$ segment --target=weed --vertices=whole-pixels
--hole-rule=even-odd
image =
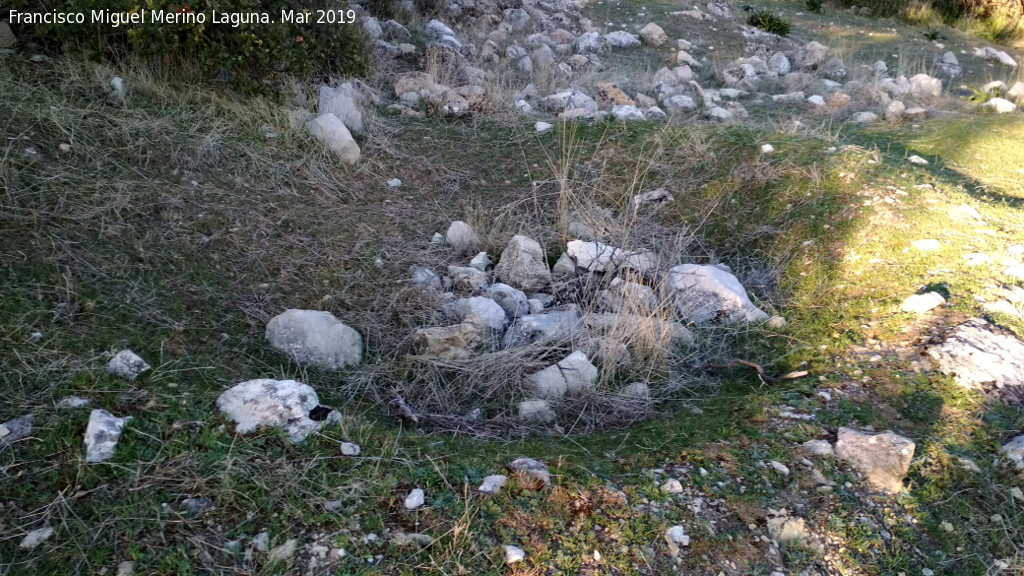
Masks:
[[[944,39],[944,37],[939,30],[930,27],[921,34],[928,40],[934,42]]]
[[[824,0],[806,0],[805,4],[808,11],[815,13],[821,13],[824,5]]]
[[[759,10],[748,17],[747,22],[749,25],[754,26],[767,32],[783,36],[789,34],[792,25],[784,19],[767,10]]]

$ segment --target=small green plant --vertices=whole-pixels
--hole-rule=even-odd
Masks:
[[[938,30],[930,27],[924,32],[923,31],[923,36],[928,40],[934,42],[944,38]]]
[[[963,96],[962,98],[968,101],[980,104],[984,103],[994,98],[1002,96],[1002,91],[998,86],[989,90],[972,85],[966,87],[972,93],[968,96]]]
[[[824,0],[806,0],[806,6],[807,10],[813,13],[821,13],[823,8]]]
[[[785,36],[790,32],[791,24],[782,18],[766,10],[760,10],[750,15],[747,21],[749,25],[754,26],[767,32],[781,36]]]

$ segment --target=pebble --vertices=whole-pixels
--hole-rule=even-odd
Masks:
[[[789,468],[783,464],[777,461],[769,461],[770,466],[785,476],[789,476],[790,472]]]
[[[542,133],[551,130],[553,127],[553,125],[549,123],[541,121],[537,121],[534,127],[537,133]]]
[[[670,494],[678,494],[683,492],[683,487],[679,480],[672,478],[661,485],[661,490],[662,490]]]
[[[504,547],[506,564],[511,564],[525,560],[525,552],[521,548],[510,545],[505,545]]]
[[[400,187],[402,184],[402,180],[401,180],[397,178],[392,178],[387,181],[387,183],[388,187],[393,189],[396,188]]]
[[[354,457],[355,456],[359,456],[361,452],[361,448],[359,444],[348,442],[342,442],[340,445],[340,451],[342,455]]]
[[[423,505],[425,501],[424,491],[420,488],[415,488],[406,496],[404,503],[405,508],[409,510],[415,509]]]
[[[482,482],[478,489],[481,493],[493,494],[498,492],[505,484],[507,480],[507,476],[503,475],[490,475],[483,478]]]

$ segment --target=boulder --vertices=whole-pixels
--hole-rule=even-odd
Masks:
[[[290,309],[268,321],[266,332],[266,338],[272,347],[287,355],[297,364],[332,370],[341,369],[357,365],[361,362],[363,347],[362,338],[358,332],[342,322],[329,312],[323,311]]]
[[[645,43],[652,46],[659,46],[663,44],[668,40],[668,36],[658,24],[652,22],[644,26],[639,32],[640,36]]]
[[[84,438],[86,453],[85,461],[89,463],[96,463],[103,462],[111,458],[125,426],[132,418],[128,416],[119,418],[102,409],[96,409],[91,412]]]
[[[545,262],[544,253],[539,243],[527,236],[517,235],[512,237],[508,245],[502,253],[498,263],[494,269],[494,274],[497,280],[516,288],[526,291],[534,291],[543,289],[550,284],[550,272]]]
[[[471,359],[474,355],[474,351],[486,339],[486,325],[479,317],[471,315],[463,322],[456,325],[445,327],[432,327],[420,329],[415,332],[412,339],[412,347],[415,354],[450,361]]]
[[[730,321],[753,322],[768,320],[769,315],[754,306],[743,287],[735,276],[719,267],[685,264],[672,268],[667,279],[667,285],[681,315],[695,323],[705,323],[720,319]]]
[[[361,154],[360,149],[346,126],[335,114],[325,113],[308,122],[307,127],[311,134],[325,145],[345,163],[350,165],[358,162]]]
[[[598,376],[598,371],[582,351],[575,351],[557,363],[527,377],[534,392],[542,398],[560,398],[567,393],[593,389]]]
[[[984,390],[994,390],[1024,399],[1024,343],[1009,333],[1004,333],[981,318],[973,318],[956,326],[946,335],[943,344],[927,347],[927,354],[935,360],[940,372],[953,377],[960,386]]]
[[[889,431],[878,433],[861,432],[841,426],[838,432],[838,437],[834,448],[836,457],[847,462],[864,476],[869,486],[884,492],[894,494],[902,490],[902,482],[907,473],[914,454],[915,446],[913,441]]]
[[[130,350],[124,349],[115,354],[106,365],[106,369],[109,374],[133,381],[141,374],[152,368],[140,357]]]
[[[216,406],[236,423],[235,432],[239,434],[246,434],[264,427],[280,428],[287,433],[291,442],[296,443],[304,441],[310,433],[322,427],[328,420],[313,421],[310,416],[311,411],[320,407],[317,394],[310,386],[293,380],[256,379],[240,383],[223,392],[216,400]]]

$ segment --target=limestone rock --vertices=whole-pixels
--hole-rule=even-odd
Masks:
[[[504,545],[505,559],[505,564],[511,564],[525,560],[525,552],[519,547],[511,545]]]
[[[423,356],[427,356],[449,361],[458,360],[464,360],[474,357],[474,350],[482,344],[486,337],[484,321],[478,317],[453,326],[443,327],[430,327],[417,330],[414,334],[412,340],[412,347],[415,354]]]
[[[690,540],[689,536],[685,534],[683,526],[679,525],[675,525],[667,529],[664,536],[669,552],[672,557],[677,557],[682,547],[686,547],[690,545]]]
[[[625,48],[639,46],[641,42],[637,36],[625,31],[619,30],[608,33],[603,36],[604,44],[614,48]]]
[[[984,109],[991,110],[997,113],[1010,113],[1015,111],[1016,105],[1012,102],[1003,98],[991,98],[980,106]]]
[[[112,375],[124,378],[130,381],[134,381],[137,377],[151,368],[142,358],[130,350],[124,349],[115,354],[107,364],[106,371]]]
[[[910,96],[916,99],[928,101],[939,97],[942,89],[942,83],[940,79],[932,77],[926,74],[918,74],[909,78],[910,86]]]
[[[507,480],[507,476],[498,474],[500,475],[491,475],[484,477],[481,484],[478,488],[479,492],[490,494],[498,493],[505,484]]]
[[[539,481],[546,485],[551,483],[551,475],[547,467],[544,463],[532,458],[526,457],[518,457],[507,465],[510,471],[522,473],[529,477]]]
[[[931,310],[946,303],[945,298],[938,292],[931,291],[923,294],[917,294],[907,297],[901,304],[900,309],[905,312],[912,312],[920,314]]]
[[[448,266],[448,274],[452,279],[453,284],[456,290],[472,292],[477,292],[486,288],[489,284],[489,280],[486,273],[476,268],[472,267]]]
[[[927,348],[927,354],[936,361],[940,371],[953,377],[958,384],[965,387],[986,390],[994,389],[998,392],[1024,400],[1024,343],[1010,334],[1002,332],[982,318],[973,318],[953,328],[947,335],[943,343]]]
[[[577,38],[574,44],[575,49],[578,54],[585,54],[589,53],[596,54],[600,54],[603,50],[603,42],[599,32],[593,31],[581,35]]]
[[[1020,471],[1024,471],[1024,434],[1014,438],[1001,447],[1000,452]]]
[[[323,143],[345,163],[354,164],[359,161],[361,152],[358,145],[345,125],[337,116],[331,113],[325,113],[308,122],[307,127],[311,134]]]
[[[53,527],[46,527],[36,529],[29,532],[24,536],[19,545],[19,548],[27,550],[31,550],[39,546],[51,537],[54,532]]]
[[[506,284],[500,283],[496,283],[485,290],[482,295],[495,301],[504,311],[507,317],[513,321],[529,313],[529,305],[525,293]]]
[[[850,121],[855,124],[866,125],[872,124],[878,120],[878,115],[872,112],[866,111],[862,111],[854,114],[850,117]]]
[[[84,439],[86,450],[85,462],[92,463],[104,462],[113,456],[114,450],[120,438],[123,429],[131,417],[118,418],[101,409],[96,409],[91,412]]]
[[[480,242],[479,238],[475,231],[468,224],[460,220],[458,220],[451,223],[446,233],[446,240],[458,253],[469,253],[476,250]]]
[[[803,447],[814,455],[823,456],[830,456],[834,455],[834,450],[831,444],[824,440],[810,440],[803,443]]]
[[[543,423],[553,422],[557,417],[546,400],[526,400],[518,404],[518,413],[519,417],[525,420]]]
[[[805,71],[815,70],[827,60],[828,48],[817,42],[813,41],[798,49],[794,55],[794,60],[793,64],[798,68]]]
[[[544,259],[544,253],[540,245],[534,240],[526,236],[516,235],[510,241],[508,245],[502,253],[499,261],[494,270],[495,278],[506,284],[525,291],[533,291],[542,289],[550,285],[550,273]]]
[[[0,451],[20,440],[30,436],[34,419],[34,414],[27,414],[0,424]]]
[[[690,264],[684,264],[671,269],[667,283],[680,314],[691,321],[700,324],[723,318],[730,321],[757,322],[767,320],[770,316],[754,306],[743,287],[732,274],[715,266],[701,266]]]
[[[990,47],[976,47],[974,50],[974,56],[987,60],[997,62],[1010,67],[1016,68],[1018,64],[1007,52]]]
[[[499,304],[490,298],[478,296],[455,300],[448,305],[449,312],[464,322],[468,320],[471,315],[476,315],[490,329],[496,331],[503,331],[508,320],[504,311]]]
[[[914,454],[915,444],[911,440],[889,431],[877,434],[858,431],[841,426],[835,446],[835,453],[838,458],[847,462],[863,475],[870,487],[892,494],[898,493],[902,488],[902,482],[907,473]]]
[[[359,133],[363,131],[363,118],[362,113],[356,102],[348,93],[337,91],[327,86],[321,86],[318,110],[320,114],[332,113],[343,122],[350,132]]]
[[[528,342],[543,343],[554,343],[568,339],[582,327],[582,321],[574,311],[554,311],[550,312],[525,315],[515,322],[505,334],[503,344],[506,348],[523,344]]]
[[[268,321],[266,332],[266,338],[272,347],[285,354],[297,364],[332,370],[341,369],[357,365],[361,362],[363,347],[362,338],[358,332],[340,321],[331,313],[324,311],[290,309]]]
[[[529,381],[537,395],[543,398],[559,398],[570,392],[574,392],[592,389],[596,382],[598,374],[597,368],[591,364],[586,355],[580,351],[575,351],[568,356],[554,365],[528,376]]]
[[[639,32],[640,36],[645,43],[652,46],[659,46],[663,44],[668,40],[668,36],[658,24],[651,22],[644,26]]]
[[[325,421],[313,421],[309,413],[320,406],[316,392],[308,385],[292,380],[255,379],[240,383],[223,392],[217,399],[216,406],[236,423],[235,430],[237,434],[247,434],[263,427],[279,428],[285,431],[292,443],[299,443],[305,440],[309,433],[322,427]]]
[[[808,531],[802,518],[796,518],[784,515],[769,518],[767,522],[768,532],[772,539],[780,543],[795,543],[807,549],[820,553],[823,549],[822,543]]]
[[[425,502],[425,495],[423,489],[419,488],[415,488],[407,495],[404,501],[404,505],[407,510],[412,510],[421,507]]]

